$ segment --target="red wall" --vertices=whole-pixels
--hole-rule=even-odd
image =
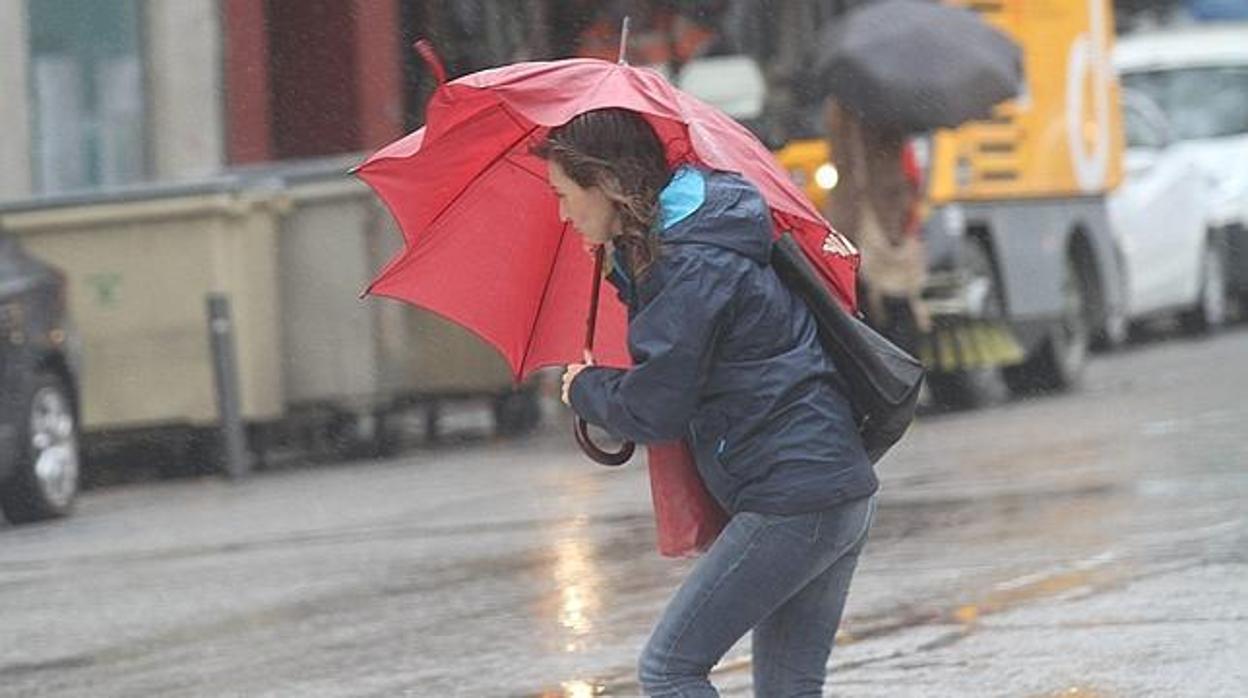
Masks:
[[[379,2],[371,0],[353,0],[356,11],[356,49],[358,73],[357,101],[360,129],[360,145],[367,149],[374,149],[401,135],[404,115],[402,52],[409,49],[403,46],[398,2],[394,0]]]
[[[232,163],[320,156],[371,149],[400,135],[402,92],[397,0],[225,0],[227,111],[229,118],[229,152]]]
[[[268,44],[262,0],[222,0],[222,12],[225,96],[226,102],[227,159],[233,165],[271,160],[270,118],[268,100]]]

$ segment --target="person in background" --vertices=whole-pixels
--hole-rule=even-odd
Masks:
[[[866,318],[872,326],[911,353],[916,353],[920,336],[931,330],[931,321],[921,294],[927,279],[925,252],[919,232],[919,208],[921,204],[921,177],[912,148],[908,146],[906,134],[873,127],[830,97],[824,105],[825,128],[839,177],[837,185],[830,193],[824,213],[833,226],[852,240],[860,251],[859,290]]]

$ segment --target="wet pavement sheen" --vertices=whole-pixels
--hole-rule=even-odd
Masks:
[[[658,613],[690,564],[656,555],[644,465],[609,470],[586,462],[561,427],[522,441],[473,441],[392,460],[262,474],[240,485],[213,480],[142,484],[87,493],[74,519],[41,526],[0,529],[0,696],[535,696],[567,698],[637,695],[634,659]],[[1083,390],[1071,395],[1011,402],[976,412],[925,417],[880,468],[884,484],[877,522],[853,586],[826,693],[839,696],[1023,696],[1027,698],[1248,695],[1248,584],[1248,401],[1248,331],[1237,329],[1209,339],[1153,343],[1094,361]],[[748,639],[734,649],[712,676],[725,695],[750,696]]]

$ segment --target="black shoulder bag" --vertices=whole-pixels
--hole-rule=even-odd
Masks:
[[[821,342],[845,381],[864,445],[872,463],[877,462],[902,436],[912,421],[925,370],[919,361],[842,308],[820,278],[796,240],[786,232],[774,243],[771,258],[772,266],[785,284],[805,301],[815,317]]]

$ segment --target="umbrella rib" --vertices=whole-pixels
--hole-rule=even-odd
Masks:
[[[551,262],[538,307],[533,317],[524,352],[521,357],[518,375],[522,375],[532,350],[538,322],[542,314],[553,278],[559,252],[562,248],[568,226],[565,222],[561,227],[559,239],[555,248],[555,254],[551,255]],[[530,170],[518,162],[510,159],[514,144],[500,157],[509,161],[520,170],[541,181],[547,181],[537,173]],[[501,103],[502,111],[518,125],[522,127],[527,126],[505,103]],[[517,143],[528,138],[538,128],[534,124]]]
[[[476,175],[468,179],[468,183],[448,201],[436,215],[432,217],[424,230],[432,230],[447,213],[452,208],[458,203],[472,182],[478,179],[494,168],[501,161],[508,160],[508,156],[513,148],[519,143],[527,140],[537,128],[536,124],[527,130],[518,138],[510,144],[497,156],[479,170]],[[392,268],[388,268],[371,284],[370,288],[408,264],[412,260],[412,256],[407,256]],[[501,102],[498,107],[522,128],[528,126],[516,118]],[[404,244],[406,250],[414,250],[415,245],[407,240],[405,235]]]
[[[538,323],[542,315],[553,279],[559,253],[562,248],[569,225],[565,222],[561,227],[559,238],[555,248],[555,254],[551,256],[551,262],[538,307],[533,317],[524,352],[521,358],[518,374],[522,374],[532,352]],[[510,159],[512,149],[509,148],[503,157],[509,160],[520,170],[539,180],[545,182],[546,178],[540,174],[531,170],[522,163]],[[502,104],[503,111],[518,124],[525,125],[521,120],[506,104]],[[536,126],[525,133],[525,139],[537,130]]]
[[[597,83],[592,88],[585,91],[581,104],[583,105],[592,100],[595,94],[610,77],[616,74],[620,67],[620,64],[612,64],[608,69],[604,71]],[[573,113],[574,117],[588,111],[590,111],[579,105]],[[640,112],[640,110],[632,110]]]
[[[532,350],[538,322],[546,303],[558,258],[559,251],[563,248],[563,244],[569,225],[565,222],[562,226],[555,254],[550,257],[552,261],[550,266],[537,311],[534,315],[524,353],[521,359],[519,372],[522,374]]]
[[[509,162],[519,170],[544,183],[548,183],[548,175],[545,173],[540,173],[530,169],[526,163],[520,160],[512,159],[512,153],[509,152],[505,157]]]
[[[531,125],[519,117],[504,103],[500,102],[497,107],[524,131],[521,136],[514,141],[479,171],[470,181],[475,180],[491,170],[503,161],[509,162],[518,169],[535,178],[545,181],[542,176],[510,158],[516,145],[525,141],[540,127],[535,124]],[[535,330],[545,304],[548,290],[553,279],[555,265],[559,251],[562,247],[568,225],[564,224],[561,229],[558,245],[550,267],[538,308],[533,317],[528,339],[516,375],[518,379],[522,374],[525,363],[532,351]],[[408,254],[398,260],[392,268],[387,268],[369,287],[368,292],[381,281],[409,265],[414,259],[414,255]],[[426,229],[432,229],[463,196],[462,190],[455,196],[434,216]],[[412,246],[404,244],[411,250]]]

